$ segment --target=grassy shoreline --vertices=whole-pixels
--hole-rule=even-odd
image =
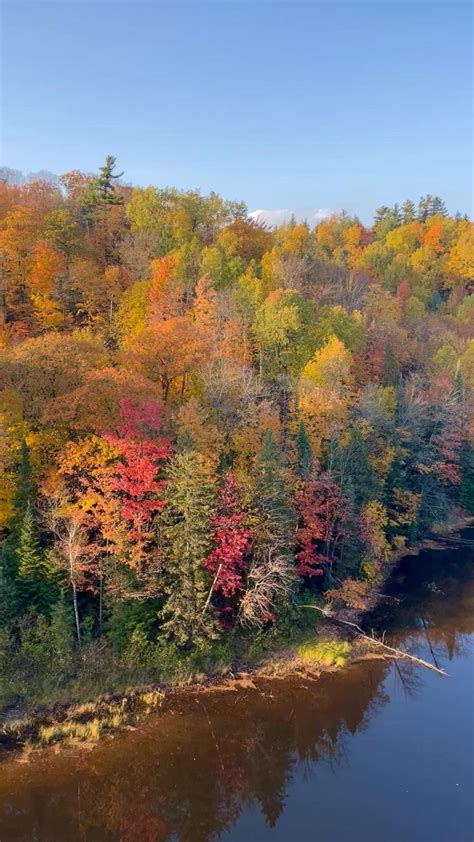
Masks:
[[[382,657],[377,653],[372,651],[367,641],[356,639],[328,620],[323,620],[309,633],[302,633],[299,640],[279,647],[273,646],[259,657],[216,665],[205,672],[190,671],[167,682],[139,685],[123,692],[99,694],[89,701],[56,701],[54,704],[25,710],[14,709],[0,713],[0,757],[34,751],[62,742],[69,744],[92,745],[104,736],[135,725],[153,711],[159,711],[165,701],[171,703],[177,694],[243,687],[259,678],[269,679],[300,675],[317,680],[323,673],[338,671],[348,665],[364,659]],[[441,549],[441,539],[472,524],[474,518],[458,515],[439,527],[432,535],[410,548],[404,548],[393,553],[384,570],[383,580],[375,584],[368,596],[365,610],[342,610],[334,617],[356,623],[383,598],[383,588],[394,569],[403,557],[418,554],[425,548]]]

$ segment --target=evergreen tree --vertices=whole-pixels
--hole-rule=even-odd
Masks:
[[[462,403],[464,399],[464,388],[463,377],[458,359],[454,380],[454,394],[456,399],[458,403]]]
[[[402,214],[399,206],[398,203],[395,203],[392,209],[391,214],[393,221],[397,226],[401,224],[403,220]]]
[[[384,386],[395,386],[398,384],[400,377],[400,368],[392,347],[391,343],[387,343],[385,347],[382,374],[382,382]]]
[[[17,471],[14,505],[14,514],[11,524],[9,533],[2,546],[1,557],[1,564],[5,578],[13,581],[16,577],[18,569],[18,549],[21,531],[28,502],[35,499],[36,487],[32,477],[29,450],[25,440],[21,440],[20,455]]]
[[[49,613],[54,596],[54,591],[49,574],[49,569],[39,543],[37,530],[30,502],[28,502],[21,527],[17,551],[18,563],[18,585],[20,600],[23,609],[34,608],[37,612],[45,615]]]
[[[108,205],[115,204],[123,204],[123,197],[116,192],[114,181],[121,178],[124,172],[117,174],[112,174],[116,163],[116,157],[108,155],[104,164],[99,170],[99,174],[96,180],[96,187],[101,203]]]
[[[351,430],[350,440],[347,446],[340,451],[336,451],[334,473],[336,480],[344,492],[353,499],[355,511],[359,511],[363,504],[371,500],[377,500],[380,496],[381,491],[380,484],[370,464],[368,446],[366,441],[362,436],[358,426],[354,425]]]
[[[72,613],[68,596],[63,589],[59,598],[54,604],[51,611],[50,630],[50,637],[55,663],[58,669],[63,671],[67,669],[71,664],[74,648],[74,626]]]
[[[12,626],[18,611],[18,599],[17,588],[11,578],[6,575],[0,564],[0,630],[4,629],[9,630]]]
[[[443,200],[439,196],[434,196],[432,199],[430,211],[431,215],[440,215],[447,216],[447,211],[446,206]]]
[[[206,608],[206,600],[213,580],[203,564],[211,551],[210,521],[215,501],[215,491],[213,478],[207,463],[201,455],[193,451],[186,451],[177,455],[170,465],[166,493],[167,506],[163,513],[162,530],[165,546],[165,559],[163,563],[164,586],[167,597],[163,612],[165,620],[163,628],[171,639],[180,647],[187,648],[200,645],[217,636],[215,619],[211,605]]]
[[[405,224],[415,221],[416,211],[415,205],[413,201],[408,199],[403,203],[401,211],[403,223]]]
[[[474,451],[468,442],[464,442],[461,449],[460,458],[461,481],[460,492],[460,503],[469,513],[474,514]]]
[[[310,442],[308,438],[305,425],[303,420],[301,420],[298,431],[297,438],[298,470],[299,476],[304,479],[308,478],[310,476],[312,468],[312,451]]]
[[[432,212],[433,197],[428,193],[425,197],[421,197],[418,204],[417,217],[418,221],[425,222]]]
[[[283,467],[283,462],[280,449],[271,431],[267,431],[263,437],[261,451],[257,467],[256,496],[256,503],[258,508],[271,519],[274,528],[285,545],[292,546],[292,533],[295,522],[295,515],[285,477]]]

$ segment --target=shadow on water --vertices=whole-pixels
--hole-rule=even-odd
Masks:
[[[451,678],[445,679],[407,664],[367,661],[314,683],[306,680],[258,681],[258,688],[188,694],[171,709],[89,752],[72,748],[34,757],[29,763],[7,762],[0,767],[0,842],[31,840],[58,842],[122,840],[126,842],[202,842],[216,838],[329,842],[381,840],[385,842],[468,842],[472,837],[469,778],[472,771],[461,755],[473,733],[469,700],[456,709],[456,700],[472,692],[472,653],[469,661],[469,644],[474,631],[474,551],[468,547],[428,552],[404,559],[390,581],[389,593],[401,601],[378,609],[365,619],[365,627],[383,631],[398,645],[446,667]]]

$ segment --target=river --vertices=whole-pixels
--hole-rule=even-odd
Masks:
[[[256,682],[257,687],[185,695],[173,708],[149,718],[135,730],[123,733],[91,750],[65,747],[32,757],[27,763],[9,759],[0,766],[0,842],[166,842],[202,842],[219,839],[225,842],[438,842],[472,842],[474,835],[473,797],[474,595],[474,530],[464,530],[462,547],[426,551],[403,560],[390,581],[388,592],[399,601],[387,603],[364,622],[422,658],[436,662],[448,672],[448,678],[404,662],[365,661],[315,682],[299,678]]]

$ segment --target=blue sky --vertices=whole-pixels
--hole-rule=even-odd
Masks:
[[[226,197],[246,200],[249,209],[295,209],[310,216],[317,208],[346,209],[368,221],[375,207],[430,192],[444,196],[450,210],[471,210],[471,6],[466,0],[397,0],[329,0],[306,2],[274,0],[150,3],[103,0],[99,2],[28,2],[3,0],[1,163],[27,172],[44,168],[59,173],[75,168],[94,172],[108,153],[115,154],[128,182],[215,190]]]

